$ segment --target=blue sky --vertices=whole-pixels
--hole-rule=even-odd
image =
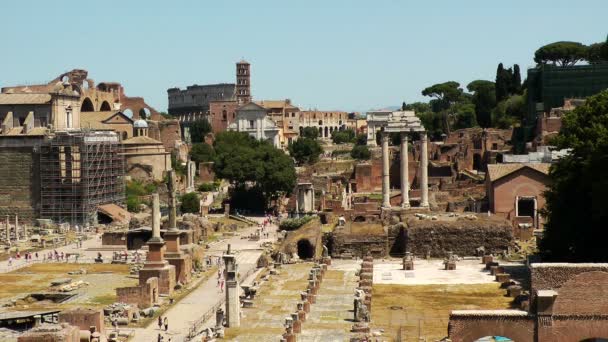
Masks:
[[[243,57],[252,63],[252,92],[255,99],[289,99],[304,108],[355,110],[361,111],[425,99],[419,93],[425,86],[454,79],[464,86],[473,79],[493,79],[497,64],[519,64],[523,70],[533,65],[533,53],[541,45],[560,40],[580,41],[586,44],[605,40],[608,33],[605,16],[608,11],[608,0],[473,1],[386,1],[380,0],[232,1],[136,1],[130,0],[80,1],[35,1],[4,1],[0,3],[2,41],[0,51],[0,86],[45,82],[70,69],[83,67],[95,81],[117,81],[123,83],[128,96],[142,96],[158,110],[166,110],[168,87],[234,81],[234,63]]]

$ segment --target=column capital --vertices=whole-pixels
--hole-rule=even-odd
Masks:
[[[400,132],[401,143],[402,142],[407,142],[408,140],[408,136],[407,132]]]
[[[420,136],[422,141],[426,141],[427,139],[427,133],[428,132],[424,131],[420,133]]]
[[[384,131],[380,131],[381,139],[382,142],[388,142],[389,140],[389,133]]]

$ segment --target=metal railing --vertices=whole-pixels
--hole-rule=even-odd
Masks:
[[[188,334],[186,337],[186,341],[190,341],[199,334],[202,327],[208,320],[212,318],[215,313],[225,302],[225,297],[221,297],[219,301],[215,305],[209,309],[198,319],[192,323],[189,329]],[[239,282],[240,282],[247,278],[258,270],[254,267],[250,269],[250,270],[243,274],[239,275]]]

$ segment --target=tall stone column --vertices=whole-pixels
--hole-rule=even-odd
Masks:
[[[389,135],[385,132],[381,132],[382,150],[382,161],[383,165],[382,170],[382,196],[383,200],[382,203],[382,207],[387,208],[391,208],[390,199],[390,163],[388,141],[389,143]]]
[[[428,196],[428,162],[427,133],[422,131],[421,136],[421,185],[420,183],[421,191],[421,207],[425,208],[429,207]]]
[[[159,193],[153,193],[152,196],[152,237],[149,241],[156,242],[162,242],[160,231],[161,216],[160,209]]]
[[[401,133],[401,190],[402,202],[401,204],[402,208],[410,208],[409,197],[409,172],[408,149],[408,138],[406,133]]]
[[[8,244],[10,245],[10,226],[9,215],[6,215],[6,239]]]
[[[227,326],[232,328],[240,326],[240,303],[239,292],[238,269],[235,256],[230,253],[230,245],[228,245],[228,251],[222,256],[225,267],[224,275],[226,287],[226,299],[225,303],[226,323]]]
[[[172,229],[176,228],[176,204],[175,183],[175,179],[176,175],[174,170],[170,170],[167,184],[168,188],[169,202],[169,216],[168,229]]]

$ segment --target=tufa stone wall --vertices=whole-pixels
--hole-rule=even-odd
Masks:
[[[429,250],[432,257],[444,257],[447,250],[461,256],[476,255],[476,248],[483,246],[487,253],[497,254],[511,247],[514,241],[511,225],[505,220],[472,220],[464,218],[458,218],[452,221],[431,220],[427,219],[421,220],[415,217],[408,217],[406,221],[407,231],[406,236],[407,250],[418,256],[424,256]]]
[[[81,330],[86,330],[88,331],[91,326],[95,326],[97,332],[103,333],[105,331],[104,322],[104,315],[102,310],[100,308],[99,310],[82,308],[74,308],[59,313],[58,318],[59,322],[62,323],[64,322],[76,327],[77,327]]]

